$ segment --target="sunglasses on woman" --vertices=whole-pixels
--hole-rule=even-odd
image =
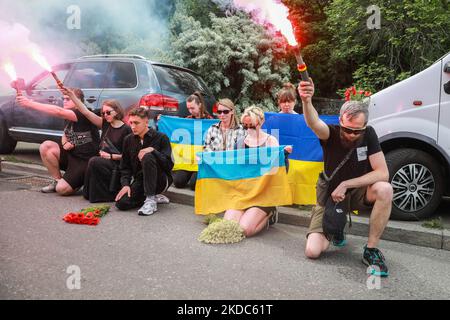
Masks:
[[[217,114],[221,115],[220,114],[228,115],[229,114],[231,110],[217,110]]]
[[[108,115],[108,116],[111,115],[114,110],[108,110],[110,111],[105,111],[101,113],[105,116]]]
[[[252,124],[243,124],[243,127],[248,130],[249,129],[256,129],[256,126]]]
[[[349,134],[359,135],[365,132],[366,128],[367,127],[356,129],[349,128],[342,125],[340,125],[341,130],[346,133]]]

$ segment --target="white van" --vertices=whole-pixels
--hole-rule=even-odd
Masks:
[[[392,218],[406,220],[417,220],[425,218],[434,212],[441,201],[444,194],[449,194],[450,178],[450,52],[428,68],[409,78],[374,94],[371,98],[369,110],[369,124],[373,126],[377,133],[388,164],[390,175],[390,181],[394,189]]]

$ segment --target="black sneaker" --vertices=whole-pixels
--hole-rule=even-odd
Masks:
[[[362,262],[371,268],[370,270],[370,274],[383,277],[387,277],[389,273],[388,272],[388,268],[385,263],[385,259],[383,255],[379,249],[375,248],[367,248],[367,245],[365,245],[363,255]]]
[[[278,211],[276,207],[270,214],[269,217],[268,222],[269,220],[269,225],[273,225],[277,223],[278,223]]]
[[[334,236],[332,239],[332,244],[337,247],[342,247],[346,246],[347,242],[346,238],[345,240],[345,235],[343,232],[342,234],[338,236]]]

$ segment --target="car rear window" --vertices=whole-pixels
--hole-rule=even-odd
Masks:
[[[136,67],[135,69],[134,63],[128,62],[120,62],[116,61],[111,63],[110,71],[108,72],[106,77],[105,88],[135,88],[137,85]]]
[[[187,95],[191,95],[195,91],[200,91],[206,95],[210,95],[209,91],[203,83],[195,75],[185,71],[173,68],[160,66],[158,65],[153,65],[154,70],[159,81],[162,91],[178,92]]]
[[[67,81],[66,86],[71,87],[85,89],[92,89],[103,88],[104,81],[104,77],[108,68],[109,62],[97,62],[81,62],[76,64],[70,77]]]

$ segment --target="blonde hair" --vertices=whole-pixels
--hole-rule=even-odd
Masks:
[[[265,120],[264,111],[259,107],[253,105],[245,109],[241,117],[241,123],[245,117],[249,117],[251,120],[252,124],[256,126],[257,123],[261,125],[262,125]]]
[[[279,104],[285,102],[296,102],[297,100],[296,88],[293,84],[288,82],[283,84],[283,88],[277,93],[277,100]]]
[[[237,117],[236,112],[236,108],[234,104],[230,99],[226,98],[222,99],[221,98],[218,102],[218,105],[221,105],[225,107],[233,112],[231,121],[230,126],[230,128],[236,128],[239,124],[239,120]]]

